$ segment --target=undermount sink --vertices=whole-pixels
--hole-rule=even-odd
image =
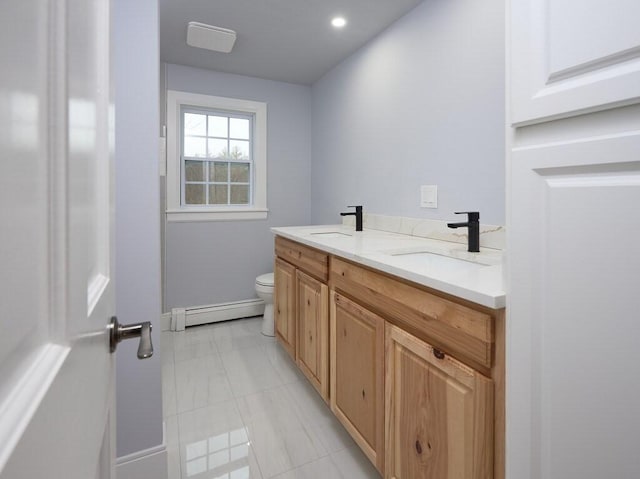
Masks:
[[[460,271],[475,271],[491,265],[476,259],[474,260],[453,257],[443,254],[426,251],[412,251],[410,252],[390,252],[389,255],[393,257],[396,262],[400,262],[408,265],[414,266],[419,265],[428,268],[443,268],[454,269]]]
[[[351,237],[352,235],[345,233],[334,231],[330,231],[326,232],[314,232],[310,233],[310,235],[323,237],[324,238],[332,238],[347,237]]]

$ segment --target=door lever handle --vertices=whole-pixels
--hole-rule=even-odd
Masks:
[[[146,322],[123,325],[118,322],[117,317],[113,316],[109,324],[108,328],[110,332],[110,350],[112,353],[116,350],[118,343],[126,339],[136,338],[140,338],[137,356],[140,359],[145,359],[153,356],[153,346],[151,337],[152,325],[149,321]]]

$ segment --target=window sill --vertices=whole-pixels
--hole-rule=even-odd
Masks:
[[[217,209],[189,209],[167,210],[166,217],[168,222],[189,222],[212,221],[231,221],[254,220],[262,220],[267,218],[268,213],[268,209],[255,208],[251,209],[238,208],[238,209],[227,208],[223,210]]]

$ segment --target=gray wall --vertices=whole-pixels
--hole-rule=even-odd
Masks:
[[[266,102],[268,106],[267,186],[269,214],[267,220],[216,222],[167,223],[165,231],[165,281],[164,310],[169,312],[170,308],[212,304],[255,298],[254,284],[257,274],[273,271],[273,236],[268,229],[272,226],[299,225],[310,223],[311,125],[311,93],[309,87],[168,64],[166,68],[166,85],[168,89]]]
[[[141,361],[136,358],[137,341],[127,341],[120,344],[116,355],[117,453],[119,457],[162,444],[162,409],[160,343],[160,231],[158,167],[158,88],[159,83],[158,22],[157,0],[115,0],[113,7],[113,29],[112,36],[116,118],[116,310],[119,320],[124,323],[152,321],[156,349],[153,358]]]
[[[504,224],[504,165],[505,79],[504,58],[504,2],[481,2],[474,0],[430,0],[421,4],[313,85],[312,90],[312,223],[338,223],[338,213],[350,204],[364,204],[365,212],[437,219],[452,219],[454,211],[480,210],[482,223]],[[419,188],[420,184],[437,184],[439,188],[439,209],[420,209],[419,204]]]

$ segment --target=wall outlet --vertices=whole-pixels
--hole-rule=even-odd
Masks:
[[[420,207],[425,208],[437,208],[437,185],[422,185],[420,188],[420,192],[421,198],[420,203]]]

